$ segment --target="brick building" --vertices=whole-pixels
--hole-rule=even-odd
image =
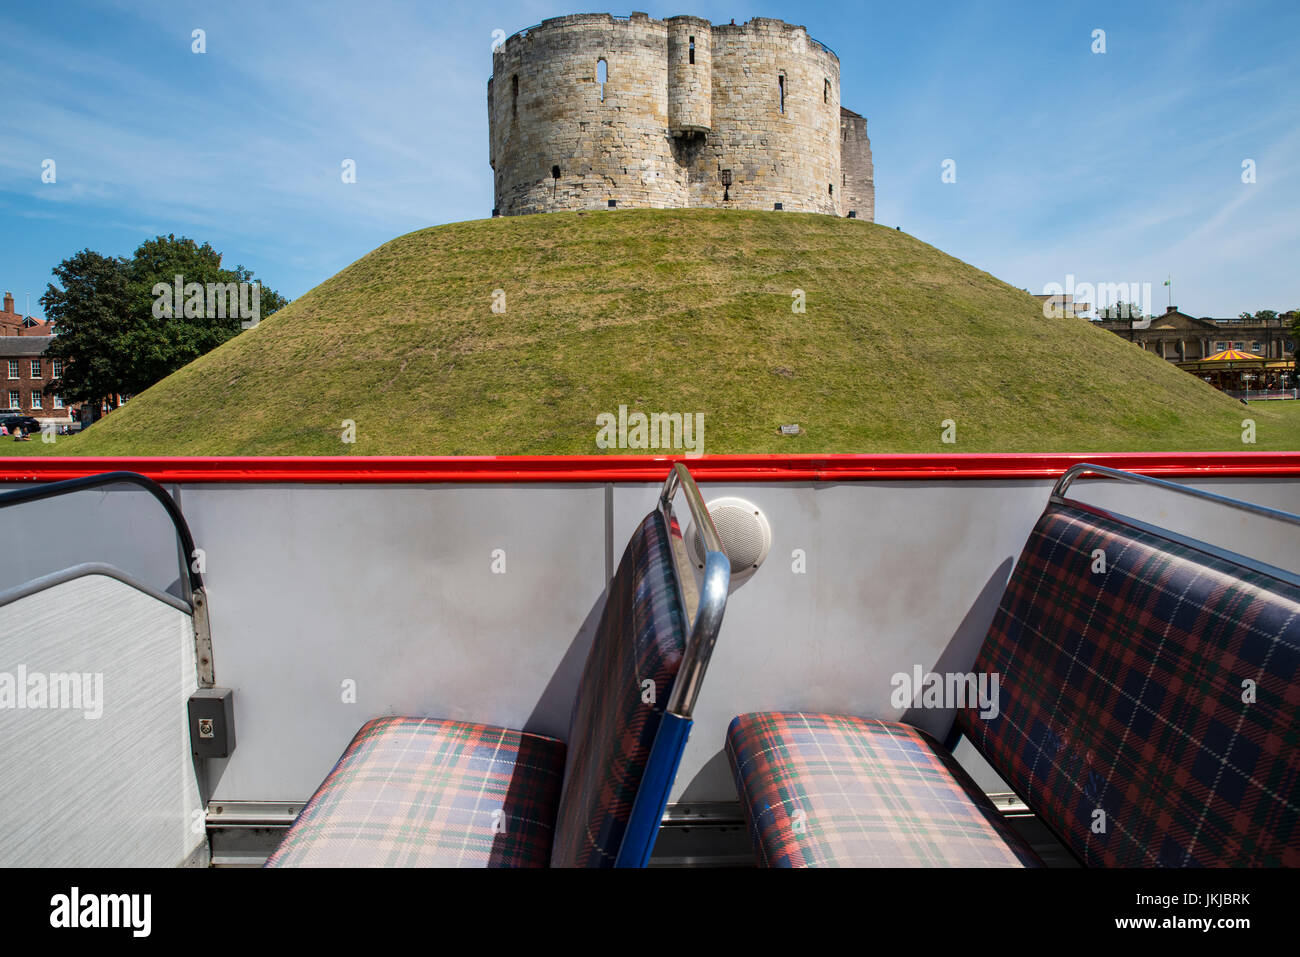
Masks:
[[[52,334],[48,323],[30,316],[24,316],[16,311],[13,294],[6,291],[3,302],[3,311],[0,311],[0,336],[19,336],[28,335],[47,336]]]
[[[0,416],[29,415],[43,422],[49,421],[58,425],[71,424],[73,410],[58,396],[45,394],[45,387],[62,373],[58,362],[44,355],[53,338],[49,323],[15,312],[13,294],[5,293],[4,308],[0,315],[0,385]]]

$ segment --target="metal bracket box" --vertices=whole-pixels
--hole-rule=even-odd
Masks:
[[[201,758],[227,758],[235,747],[235,732],[233,702],[233,688],[201,688],[191,695],[188,702],[189,730],[192,751],[195,756]]]

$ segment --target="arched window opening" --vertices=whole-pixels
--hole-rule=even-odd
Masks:
[[[558,180],[561,173],[559,165],[553,165],[551,168],[551,175],[553,179]]]
[[[512,75],[512,117],[517,117],[518,107],[519,81],[518,75]]]
[[[785,111],[786,82],[786,78],[784,74],[778,75],[779,99],[779,110],[783,115]]]
[[[596,72],[596,78],[599,85],[600,99],[601,103],[605,101],[605,86],[607,81],[608,69],[607,63],[604,58],[600,58],[597,63]]]
[[[833,196],[833,184],[828,184],[828,195]]]
[[[830,82],[827,78],[824,82],[824,103],[829,104]]]
[[[689,39],[688,52],[689,64],[695,64],[695,37],[690,35]]]

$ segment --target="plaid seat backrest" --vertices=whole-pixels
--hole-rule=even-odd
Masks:
[[[609,588],[603,613],[583,672],[570,725],[566,770],[552,852],[552,867],[610,867],[614,866],[655,736],[682,657],[686,631],[671,560],[668,533],[659,512],[649,514],[632,537]]]
[[[999,676],[998,714],[984,719],[975,707],[958,711],[960,728],[1037,815],[1087,864],[1113,866],[1300,865],[1300,828],[1297,745],[1300,725],[1300,588],[1277,578],[1079,508],[1052,505],[1038,521],[1012,575],[974,669]]]

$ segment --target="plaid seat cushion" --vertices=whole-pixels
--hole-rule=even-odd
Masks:
[[[1038,521],[1013,573],[974,669],[1001,676],[998,715],[984,720],[973,708],[959,711],[958,724],[1004,779],[1075,854],[1087,864],[1115,866],[1300,866],[1300,589],[1272,576],[1081,508],[1052,505]]]
[[[414,717],[381,717],[365,724],[293,824],[266,866],[415,867],[545,867],[549,860],[565,757],[564,743],[546,737],[483,725]]]
[[[559,867],[610,867],[615,863],[655,736],[683,654],[686,631],[671,560],[669,533],[658,511],[647,516],[633,535],[608,590],[606,602],[582,676],[570,726],[565,782],[556,829],[552,865]],[[681,537],[675,521],[670,534]]]
[[[902,724],[847,716],[771,712],[741,715],[733,720],[727,734],[727,750],[760,865],[772,867],[884,866],[1038,866],[1042,863],[946,750],[921,730]]]

